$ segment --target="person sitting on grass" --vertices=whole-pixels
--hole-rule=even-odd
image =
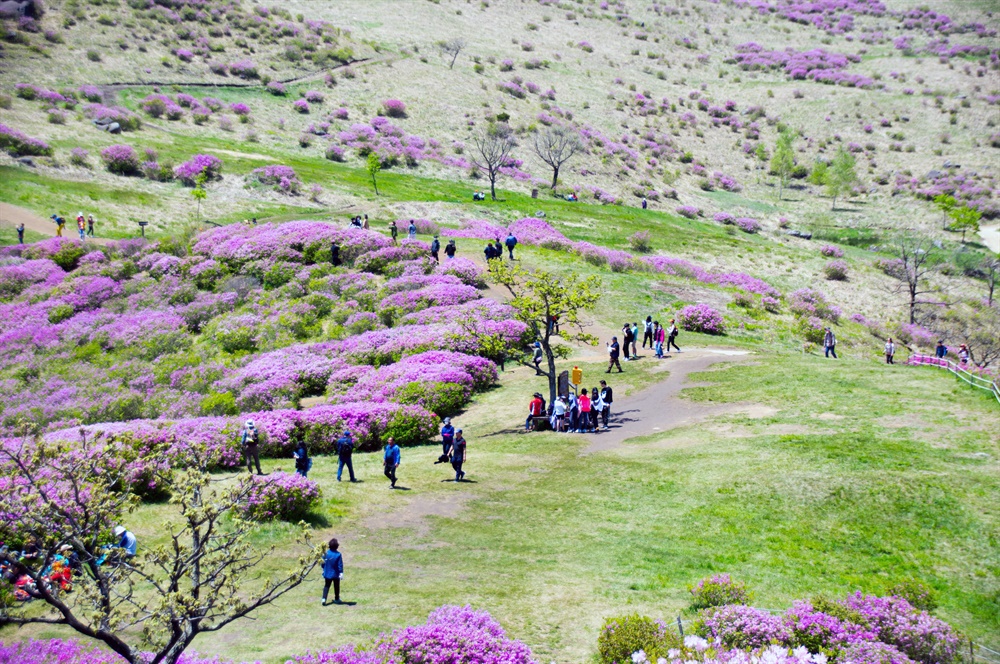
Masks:
[[[134,557],[137,552],[137,540],[134,534],[127,530],[124,526],[118,525],[113,530],[115,537],[119,538],[117,546],[124,558],[129,559]]]

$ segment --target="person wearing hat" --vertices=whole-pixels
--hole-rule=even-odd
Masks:
[[[455,471],[455,482],[461,481],[465,478],[465,473],[462,468],[466,458],[466,442],[463,435],[462,429],[458,429],[455,434],[455,439],[451,451],[451,458],[452,466]]]
[[[118,525],[113,530],[115,537],[119,538],[118,547],[122,549],[126,558],[131,558],[135,556],[137,552],[137,540],[134,534],[127,530],[124,526]]]
[[[258,475],[263,475],[259,461],[259,433],[252,420],[247,420],[242,434],[242,438],[241,442],[245,459],[247,464],[248,472],[253,472],[253,466],[255,466]]]
[[[81,241],[85,240],[85,217],[81,211],[77,216],[76,221],[78,228],[79,237]]]
[[[343,577],[343,558],[339,551],[339,541],[335,538],[330,538],[328,545],[328,549],[324,555],[323,566],[324,588],[322,598],[322,605],[326,606],[329,589],[332,583],[334,587],[335,596],[334,603],[340,603],[340,582]]]
[[[533,426],[533,421],[535,417],[540,417],[544,412],[544,403],[541,393],[535,392],[532,400],[529,404],[529,414],[526,420],[525,427],[526,432],[532,430]]]
[[[434,235],[432,242],[430,246],[431,255],[435,262],[439,262],[440,243],[438,235]]]
[[[540,342],[536,341],[533,347],[533,356],[532,360],[536,370],[536,375],[542,375],[542,372],[540,370],[540,365],[544,357],[542,348]]]
[[[352,457],[354,446],[351,431],[345,430],[342,436],[337,440],[335,449],[338,455],[338,460],[337,482],[341,481],[342,476],[342,472],[345,466],[348,468],[350,480],[352,482],[357,482],[353,468]]]
[[[396,470],[401,462],[401,455],[400,448],[395,443],[393,438],[389,436],[385,450],[383,463],[384,467],[384,474],[391,482],[390,488],[394,490],[397,481],[396,474]]]
[[[622,370],[619,359],[620,347],[616,336],[612,336],[612,342],[607,345],[609,356],[609,365],[606,373],[611,373],[611,369],[616,366],[617,366],[619,374]]]
[[[443,422],[443,426],[440,433],[441,433],[443,449],[442,454],[434,464],[448,462],[455,434],[455,429],[451,423],[451,419],[446,417]]]

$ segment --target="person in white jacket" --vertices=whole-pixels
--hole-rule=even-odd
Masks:
[[[888,364],[894,364],[894,355],[896,348],[892,338],[889,338],[885,344],[884,351],[886,362]]]

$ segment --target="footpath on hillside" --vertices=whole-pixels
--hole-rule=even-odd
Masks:
[[[12,229],[23,223],[26,229],[53,238],[56,234],[56,224],[50,219],[46,219],[27,209],[7,203],[0,202],[0,225],[9,225]],[[63,232],[63,237],[70,239],[77,238],[77,228],[74,220],[67,217],[67,222]],[[110,240],[103,238],[87,238],[88,242],[99,244],[108,244]]]

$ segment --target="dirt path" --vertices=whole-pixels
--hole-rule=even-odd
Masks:
[[[591,444],[582,453],[586,454],[614,449],[630,438],[657,433],[696,422],[718,414],[747,411],[757,414],[764,414],[759,406],[735,403],[713,405],[694,402],[680,397],[681,390],[698,384],[687,382],[689,373],[703,371],[716,363],[748,360],[750,356],[748,352],[723,349],[697,349],[674,355],[665,361],[670,374],[667,379],[629,396],[617,394],[608,431],[588,435]],[[606,378],[613,389],[615,373]]]
[[[996,226],[983,226],[980,230],[980,235],[987,247],[993,252],[1000,253],[1000,225]]]
[[[56,235],[56,224],[50,219],[45,219],[31,211],[24,208],[7,203],[0,202],[0,225],[8,225],[13,228],[23,223],[26,229],[51,237]],[[71,238],[77,237],[75,221],[67,216],[67,222],[64,232],[64,237]],[[99,244],[108,244],[110,240],[103,238],[88,238],[88,242]],[[99,221],[95,228],[99,228]]]

